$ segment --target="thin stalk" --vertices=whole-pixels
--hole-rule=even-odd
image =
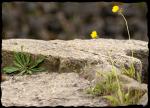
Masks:
[[[112,65],[112,72],[114,72],[115,73],[116,81],[117,81],[118,89],[120,91],[120,95],[118,93],[119,98],[121,102],[121,105],[123,103],[122,97],[123,97],[123,95],[121,89],[119,81],[118,76],[114,68],[114,63],[108,51],[107,51],[107,53],[109,57]],[[101,42],[102,48],[104,45]],[[120,96],[121,95],[121,96]]]
[[[130,41],[130,34],[128,26],[128,23],[126,19],[122,13],[120,11],[119,13],[123,18],[125,22],[128,34],[129,38]]]
[[[128,26],[128,23],[125,17],[122,13],[123,12],[119,12],[119,13],[123,18],[125,22],[128,34],[129,40],[130,42],[130,36],[131,38]],[[133,65],[133,54],[134,56],[133,50],[131,50],[132,62],[132,67]],[[134,76],[137,77],[137,75]],[[135,72],[134,74],[136,74]]]
[[[122,98],[123,96],[120,85],[118,78],[118,76],[114,68],[114,63],[109,53],[107,52],[111,61],[112,65],[112,70],[115,74],[116,79],[118,87],[118,89],[120,92],[119,93],[121,94],[118,94],[119,98],[121,102],[122,105],[123,101]],[[118,93],[118,92],[117,91],[117,93]]]

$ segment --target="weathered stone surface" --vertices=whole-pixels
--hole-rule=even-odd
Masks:
[[[91,64],[111,64],[110,57],[111,55],[112,60],[115,62],[114,65],[119,68],[122,68],[123,64],[127,69],[132,62],[133,62],[135,68],[137,72],[141,72],[141,65],[142,67],[142,71],[144,76],[145,82],[147,82],[147,70],[148,65],[147,61],[148,57],[148,43],[143,41],[135,40],[127,41],[129,40],[123,40],[103,39],[99,39],[93,40],[95,39],[87,40],[81,40],[79,39],[67,41],[60,40],[44,41],[40,40],[24,39],[10,39],[8,40],[2,40],[2,66],[11,65],[13,51],[20,51],[21,49],[21,45],[25,46],[24,47],[24,51],[33,54],[33,56],[42,55],[46,56],[48,58],[46,58],[44,66],[46,66],[49,70],[50,71],[57,71],[64,72],[75,71],[80,72],[80,70],[84,68],[86,65]],[[131,57],[131,50],[133,50],[135,57]]]
[[[113,65],[105,64],[99,64],[97,65],[91,66],[87,66],[84,68],[80,74],[80,75],[86,79],[90,80],[89,81],[97,83],[97,82],[101,81],[105,80],[104,79],[103,75],[108,73],[112,72],[113,67],[117,73],[121,73],[121,72],[118,68],[114,67],[111,66]],[[97,75],[100,74],[101,74],[101,76]]]
[[[145,93],[140,100],[139,99],[138,105],[143,105],[144,106],[148,105],[148,93]]]
[[[140,83],[132,78],[129,77],[125,75],[123,75],[119,69],[115,67],[110,66],[112,65],[101,64],[99,65],[98,65],[90,67],[86,67],[81,74],[81,76],[90,81],[91,81],[91,84],[92,86],[102,81],[106,80],[106,77],[103,75],[107,75],[105,74],[112,72],[114,70],[118,77],[118,78],[124,89],[125,90],[131,89],[129,90],[133,91],[138,90],[142,92],[140,93],[144,93],[143,94],[147,92],[148,92],[147,84]]]
[[[45,72],[33,75],[16,76],[12,77],[11,76],[9,80],[2,82],[1,86],[2,90],[2,96],[1,100],[3,106],[59,106],[57,105],[66,106],[107,106],[108,104],[101,98],[96,97],[94,98],[86,93],[84,90],[86,88],[90,85],[89,81],[84,79],[84,78],[79,77],[78,73],[71,72],[69,73],[61,73],[51,72],[53,73],[46,72]]]
[[[7,80],[2,82],[2,104],[5,106],[9,106],[13,105],[18,106],[32,106],[30,105],[39,106],[55,106],[59,105],[68,106],[107,106],[107,103],[99,97],[100,98],[93,98],[84,93],[83,89],[91,85],[94,80],[96,82],[100,80],[96,76],[96,72],[100,71],[104,73],[111,72],[112,68],[112,63],[111,58],[114,62],[114,67],[119,75],[121,81],[126,82],[124,85],[125,88],[131,87],[133,89],[139,89],[147,92],[147,84],[140,84],[135,80],[121,74],[120,73],[122,66],[129,67],[132,62],[134,66],[136,71],[137,72],[141,72],[142,67],[143,76],[147,73],[146,69],[148,66],[148,64],[144,62],[148,60],[148,43],[143,41],[134,40],[130,41],[126,40],[101,39],[81,40],[72,40],[68,41],[58,40],[47,41],[27,39],[9,39],[7,40],[2,40],[2,67],[12,65],[13,55],[13,51],[20,51],[23,44],[24,48],[24,52],[28,52],[34,56],[42,55],[46,57],[46,59],[43,65],[45,67],[48,69],[48,73],[40,73],[36,75],[15,76],[13,77],[7,78]],[[131,50],[133,50],[135,56],[131,58]],[[147,75],[143,78],[147,79]],[[86,69],[87,73],[84,73]],[[77,71],[79,73],[73,73]]]

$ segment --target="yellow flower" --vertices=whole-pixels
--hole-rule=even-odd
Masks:
[[[96,31],[92,31],[91,36],[94,40],[95,39],[97,38],[97,32]]]
[[[115,13],[119,11],[119,6],[115,5],[114,7],[113,5],[112,12]]]

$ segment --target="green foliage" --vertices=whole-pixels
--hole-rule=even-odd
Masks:
[[[135,69],[132,63],[128,69],[126,69],[123,65],[122,72],[122,73],[132,78],[135,78]]]
[[[88,93],[95,95],[99,95],[108,100],[112,103],[110,104],[115,106],[118,105],[124,105],[135,104],[139,101],[140,97],[141,95],[142,97],[142,92],[139,90],[133,91],[135,90],[129,90],[129,88],[127,94],[121,85],[119,81],[118,76],[115,70],[114,69],[113,67],[112,69],[112,73],[111,75],[107,75],[107,77],[105,81],[102,81],[98,83],[93,87],[91,87],[91,88],[87,90],[87,94]],[[140,72],[136,72],[133,62],[133,58],[132,60],[132,63],[129,68],[130,69],[126,69],[123,65],[122,72],[122,73],[141,82],[141,74]],[[118,11],[118,12],[123,18],[125,22],[129,38],[129,42],[130,40],[130,35],[127,21],[123,14],[122,15],[122,11]],[[111,57],[111,55],[107,52],[111,62],[111,63],[114,68],[114,62]],[[133,49],[132,51],[132,59],[133,57]]]
[[[134,67],[133,62],[127,70],[123,65],[122,72],[123,74],[135,79],[139,82],[141,83],[141,73],[140,72],[136,72]]]
[[[136,104],[139,100],[142,95],[142,92],[137,90],[136,91],[134,90],[129,90],[128,88],[128,91],[123,90],[121,83],[118,81],[118,77],[115,76],[117,76],[116,71],[115,73],[113,69],[108,75],[108,73],[104,75],[105,79],[106,80],[101,81],[94,86],[87,89],[87,93],[90,94],[92,94],[94,96],[101,96],[109,101],[111,105],[115,106],[122,105],[127,105]],[[130,69],[132,70],[128,70],[131,71],[127,73],[131,73],[136,70],[134,69]],[[140,81],[140,74],[137,74],[137,79],[138,77]]]
[[[123,105],[127,105],[136,104],[139,100],[142,95],[142,92],[138,90],[134,91],[128,90],[127,94],[126,92],[122,90],[121,93],[122,91],[121,101],[117,93],[113,95],[109,95],[105,96],[102,97],[110,101],[111,103],[110,104],[114,106]]]
[[[113,73],[112,72],[110,73],[105,76],[106,78],[106,80],[100,82],[95,85],[95,86],[88,89],[87,88],[87,93],[91,94],[95,96],[99,96],[108,95],[113,93],[116,92],[117,88],[118,90],[118,84],[116,80],[115,81],[115,77]]]
[[[12,67],[11,66],[3,68],[3,71],[6,73],[10,73],[19,71],[20,70],[16,67]]]
[[[117,83],[116,82],[110,83],[106,81],[102,81],[104,82],[98,83],[93,87],[92,87],[89,89],[87,89],[87,93],[91,94],[95,96],[101,96],[110,94],[116,91],[117,89]]]
[[[142,78],[141,80],[142,77],[142,74],[139,72],[137,72],[137,81],[141,83],[142,82]]]
[[[113,104],[114,106],[119,104],[120,102],[119,103],[119,98],[116,97],[111,95],[107,95],[109,96],[104,96],[102,97],[110,101],[112,106]]]
[[[26,73],[27,74],[32,74],[34,72],[40,72],[45,70],[44,68],[40,67],[39,67],[42,62],[43,64],[43,62],[45,58],[46,57],[41,56],[35,59],[32,58],[30,54],[26,53],[25,54],[22,50],[21,52],[14,52],[14,61],[13,59],[14,66],[8,66],[3,68],[3,72],[7,74],[17,73],[21,74],[21,75]]]

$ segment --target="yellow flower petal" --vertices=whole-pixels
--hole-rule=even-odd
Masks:
[[[97,38],[97,32],[96,31],[92,31],[91,36],[93,39]]]
[[[115,13],[119,11],[119,6],[115,5],[114,7],[113,5],[112,12]]]

